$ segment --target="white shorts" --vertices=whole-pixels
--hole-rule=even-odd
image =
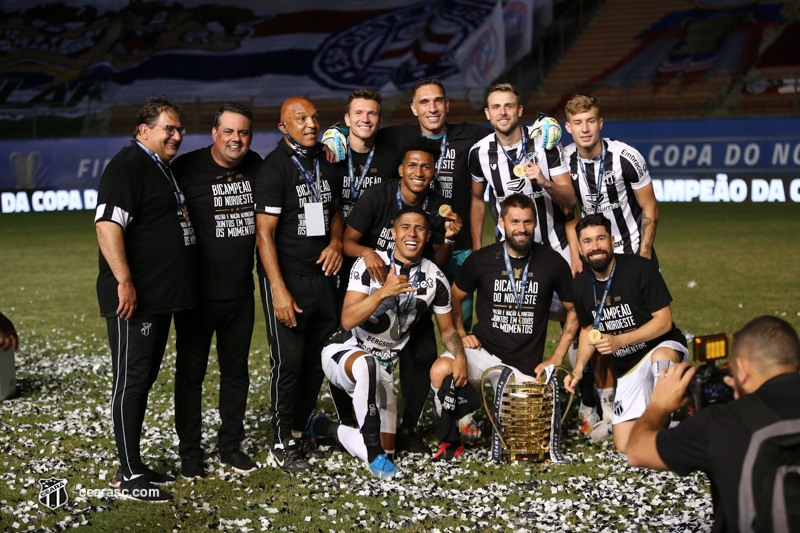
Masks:
[[[356,344],[347,344],[330,344],[324,347],[321,354],[323,371],[329,382],[334,385],[346,391],[352,398],[354,392],[355,384],[346,373],[345,368],[345,363],[352,354],[360,352],[370,354]],[[393,395],[395,395],[393,379],[393,374],[388,371],[380,371],[381,382],[378,387]],[[383,394],[379,392],[379,396],[386,396]]]
[[[507,366],[512,369],[516,382],[525,382],[536,381],[535,377],[525,374],[518,369],[501,361],[498,357],[493,355],[483,348],[477,349],[465,348],[468,364],[468,381],[473,385],[480,386],[482,377],[486,369],[500,365]],[[501,370],[492,371],[488,376],[493,390],[496,390],[496,383],[500,375]],[[440,356],[455,359],[453,355],[449,352],[445,352]]]
[[[678,342],[669,340],[661,343],[647,353],[636,366],[617,379],[616,389],[613,407],[612,425],[631,420],[641,417],[649,403],[654,386],[654,377],[652,371],[652,355],[655,350],[662,347],[674,349],[683,361],[688,361],[688,349]]]

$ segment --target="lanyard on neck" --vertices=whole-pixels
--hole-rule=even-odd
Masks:
[[[321,182],[320,177],[319,162],[317,157],[313,158],[314,173],[307,171],[302,165],[296,155],[290,156],[303,177],[314,201],[318,203],[321,201]]]
[[[603,182],[603,177],[605,166],[606,148],[602,138],[600,139],[601,147],[600,165],[596,177],[596,192],[594,210],[592,214],[595,214],[599,212],[599,205],[601,194],[601,189]],[[587,187],[587,191],[590,192],[588,174],[581,157],[579,153],[577,153],[577,159]]]
[[[401,184],[398,184],[397,192],[396,197],[398,208],[398,210],[402,210],[403,206],[403,202],[409,205],[412,205],[405,200],[405,199],[401,191]],[[421,205],[422,210],[427,212],[427,208],[429,199],[431,194],[428,194],[424,200],[422,206]]]
[[[355,178],[352,153],[352,149],[348,150],[348,169],[350,181],[350,200],[351,204],[354,204],[358,198],[364,181],[368,173],[375,150],[374,144],[369,153],[361,174],[357,181]]]
[[[604,309],[606,301],[607,300],[617,264],[616,259],[606,283],[602,298],[594,311],[596,312],[593,325],[593,330],[598,330],[602,320],[602,313]],[[594,301],[597,302],[596,289],[596,278],[592,275],[593,287],[593,293]]]
[[[401,327],[405,325],[405,322],[409,314],[414,301],[413,293],[406,293],[406,300],[401,305],[401,295],[396,295],[395,300],[397,319],[397,328],[396,333],[399,341],[401,331]],[[421,264],[417,264],[417,268],[412,281],[409,282],[413,288],[418,286]],[[394,271],[395,263],[394,253],[391,254],[390,268]],[[413,265],[409,265],[409,278],[410,276]]]
[[[514,298],[517,306],[518,322],[521,322],[521,311],[523,303],[525,299],[528,283],[528,275],[531,257],[531,253],[530,251],[526,259],[526,264],[521,276],[519,293],[517,292],[513,269],[511,263],[507,243],[505,242],[503,247],[505,264],[507,270],[507,274]]]
[[[502,145],[497,137],[496,133],[494,134],[496,143],[502,150],[509,162],[512,162],[514,175],[520,178],[524,173],[524,164],[526,152],[526,137],[525,132],[521,130],[522,131],[521,140],[521,150],[516,158],[511,157],[506,149]]]
[[[189,222],[188,208],[187,207],[185,197],[173,175],[170,168],[163,163],[157,154],[150,150],[137,140],[136,142],[139,147],[152,158],[164,175],[172,185],[180,213],[186,222]]]

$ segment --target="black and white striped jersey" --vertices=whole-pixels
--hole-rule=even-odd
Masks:
[[[418,289],[397,297],[387,297],[364,323],[350,330],[359,346],[382,360],[397,362],[397,355],[408,342],[413,326],[425,317],[426,311],[432,307],[434,314],[445,314],[451,311],[451,298],[449,282],[440,269],[431,261],[423,257],[419,263],[404,265],[397,259],[392,263],[387,252],[379,250],[377,253],[387,266],[387,270],[394,267],[396,275],[407,275],[409,282]],[[349,277],[348,290],[370,295],[381,288],[381,284],[372,280],[366,268],[363,258],[357,258]]]
[[[569,248],[564,225],[566,218],[559,207],[554,208],[552,199],[546,191],[525,176],[518,177],[513,174],[513,164],[498,145],[496,135],[493,132],[473,145],[469,155],[469,166],[474,182],[486,182],[490,190],[490,196],[495,201],[491,212],[495,223],[495,235],[498,242],[504,240],[505,236],[498,222],[501,201],[507,196],[514,193],[524,193],[533,199],[537,210],[537,223],[534,237],[534,241],[548,246],[570,261]],[[548,179],[568,171],[561,143],[551,150],[543,150],[539,138],[532,142],[529,138],[529,126],[522,126],[526,142],[527,160],[539,166],[544,176]],[[522,147],[521,142],[506,150],[511,158],[515,158]]]
[[[634,191],[643,188],[652,182],[644,158],[638,151],[626,143],[608,138],[601,139],[606,147],[603,177],[601,181],[598,211],[610,219],[615,240],[615,253],[638,254],[640,250],[642,209],[637,200]],[[600,157],[590,160],[583,160],[584,173],[578,161],[579,154],[574,143],[564,149],[577,199],[584,214],[594,214],[598,187],[597,173],[600,163]]]

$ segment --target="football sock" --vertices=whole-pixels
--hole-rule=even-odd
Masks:
[[[600,402],[602,409],[602,419],[611,419],[613,413],[614,395],[615,391],[614,387],[610,387],[603,389],[598,389],[598,394],[600,398]]]
[[[366,355],[356,359],[352,366],[352,371],[356,384],[354,392],[354,399],[357,397],[363,400],[356,403],[356,415],[360,423],[360,429],[367,452],[367,462],[372,462],[378,455],[385,453],[381,445],[380,438],[381,421],[380,416],[380,410],[377,403],[377,382],[379,378],[378,373],[381,369],[373,356]]]
[[[656,362],[651,365],[651,369],[654,377],[654,387],[657,385],[659,377],[660,372],[665,369],[668,369],[674,363],[668,359],[664,359]]]

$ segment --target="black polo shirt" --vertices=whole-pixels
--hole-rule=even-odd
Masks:
[[[100,180],[95,222],[106,221],[117,223],[123,228],[125,253],[137,298],[137,314],[156,314],[194,307],[197,302],[197,278],[194,267],[197,250],[195,233],[191,222],[186,221],[180,208],[175,187],[167,173],[133,140],[131,146],[123,148],[107,165]],[[118,283],[105,257],[100,251],[97,290],[101,316],[115,317],[118,306]]]
[[[340,173],[326,161],[320,142],[307,158],[297,155],[297,159],[305,170],[314,174],[314,160],[319,161],[321,199],[325,226],[325,235],[307,237],[304,209],[304,204],[315,200],[304,178],[291,157],[297,153],[281,138],[273,151],[266,156],[256,176],[254,200],[255,213],[279,217],[275,238],[281,272],[308,275],[322,274],[321,265],[315,264],[322,252],[330,243],[330,224],[339,201],[342,187]],[[259,260],[259,273],[264,273]]]

